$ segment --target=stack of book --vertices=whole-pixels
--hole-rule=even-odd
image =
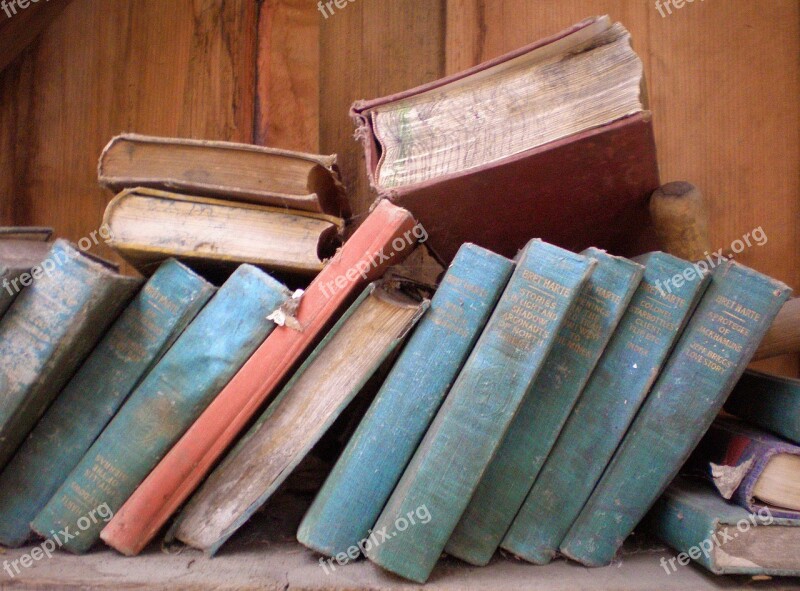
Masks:
[[[111,237],[111,245],[138,270],[148,276],[167,258],[173,257],[205,273],[219,270],[230,273],[240,263],[250,263],[266,270],[308,277],[318,273],[339,245],[349,207],[336,169],[334,156],[323,156],[234,143],[154,137],[128,134],[113,138],[102,153],[98,169],[100,184],[120,193],[108,204],[104,220]]]
[[[0,240],[2,276],[25,287],[0,319],[0,544],[17,547],[35,535],[74,532],[57,545],[76,554],[88,551],[99,539],[125,555],[137,555],[160,533],[213,555],[266,502],[360,396],[369,406],[302,520],[296,538],[333,567],[361,556],[416,583],[426,581],[443,553],[482,567],[501,549],[530,563],[545,564],[560,554],[588,566],[607,565],[709,431],[689,465],[714,464],[708,479],[752,511],[764,503],[783,507],[790,530],[800,506],[797,448],[730,421],[712,424],[791,290],[783,284],[733,261],[690,263],[658,250],[627,259],[596,245],[643,252],[602,220],[640,221],[647,194],[659,185],[650,119],[643,107],[641,65],[622,26],[600,17],[452,79],[354,107],[369,172],[382,197],[342,246],[338,246],[349,210],[332,158],[236,144],[125,135],[113,139],[100,158],[100,183],[120,192],[109,204],[104,217],[109,243],[147,279],[120,276],[112,266],[61,240],[31,250],[14,265]],[[746,375],[727,410],[796,441],[797,384],[767,387],[764,376]],[[698,510],[690,536],[680,522],[687,489],[678,479],[650,517],[661,535],[680,548],[706,525],[727,523]],[[428,237],[435,255],[450,265],[436,285],[421,285],[393,271]],[[766,565],[764,549],[712,557],[720,573],[744,559],[780,575],[800,567],[790,552]],[[555,202],[561,181],[575,182],[568,194],[594,216],[570,222]],[[756,411],[748,399],[760,387],[776,393]],[[488,186],[505,196],[505,204],[476,196]],[[796,540],[794,530],[769,540]],[[612,207],[597,191],[617,197]],[[286,276],[304,288],[290,291]]]

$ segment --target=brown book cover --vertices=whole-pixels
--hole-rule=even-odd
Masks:
[[[645,110],[588,130],[532,148],[478,167],[399,187],[384,188],[376,181],[381,149],[373,127],[372,111],[378,107],[427,92],[486,71],[597,23],[602,17],[585,20],[562,32],[465,71],[413,89],[375,100],[355,102],[350,113],[357,126],[356,135],[363,143],[369,180],[377,195],[411,211],[430,234],[429,247],[444,264],[452,259],[462,243],[472,242],[510,258],[534,236],[576,252],[593,245],[621,255],[635,255],[654,247],[647,206],[649,195],[660,185],[650,111]]]

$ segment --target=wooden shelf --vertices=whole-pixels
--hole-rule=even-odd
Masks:
[[[293,537],[303,511],[310,501],[310,494],[297,495],[283,494],[271,502],[226,545],[217,557],[209,558],[198,551],[182,548],[162,548],[156,543],[139,557],[127,558],[101,546],[84,556],[74,556],[61,552],[37,562],[10,581],[7,573],[0,569],[0,588],[57,590],[72,589],[186,589],[190,590],[257,589],[286,591],[336,589],[400,590],[420,588],[387,573],[364,560],[337,567],[335,572],[325,573],[319,564],[319,556],[299,545]],[[432,591],[482,591],[487,589],[566,591],[585,589],[633,591],[672,591],[731,589],[796,589],[800,587],[800,579],[786,578],[754,582],[750,577],[717,577],[694,565],[678,567],[676,572],[667,574],[659,561],[663,557],[668,559],[676,555],[662,545],[643,539],[626,546],[615,564],[605,568],[589,569],[560,559],[543,568],[499,556],[486,568],[471,567],[455,559],[446,558],[441,560],[424,589]],[[0,560],[10,562],[29,552],[33,546],[5,551]]]

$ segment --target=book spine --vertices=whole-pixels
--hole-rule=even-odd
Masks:
[[[685,283],[670,293],[659,289],[659,281],[683,271],[690,263],[663,253],[652,253],[646,257],[644,276],[614,334],[573,409],[501,545],[503,549],[525,560],[538,564],[546,564],[554,557],[560,543],[588,498],[652,384],[708,282],[708,277]]]
[[[140,380],[161,356],[212,295],[215,288],[193,272],[176,261],[171,260],[163,264],[123,312],[47,411],[0,475],[0,545],[17,547],[28,539],[30,532],[29,524],[55,493]]]
[[[787,438],[796,444],[800,444],[800,380],[770,375],[748,370],[742,376],[725,405],[725,410],[751,423]]]
[[[103,540],[124,554],[136,554],[142,550],[205,477],[217,461],[309,350],[335,321],[341,312],[368,283],[380,277],[389,265],[401,262],[413,248],[412,240],[423,237],[409,212],[383,201],[372,212],[305,291],[296,312],[296,319],[302,330],[298,331],[287,326],[279,327],[270,335],[193,425],[156,467],[104,530]]]
[[[102,514],[110,518],[164,454],[197,417],[272,329],[275,325],[265,318],[289,296],[285,287],[255,267],[243,264],[226,282],[135,390],[52,498],[32,523],[32,530],[46,537],[67,527],[81,534],[63,542],[62,547],[77,553],[86,552],[98,538],[102,528],[108,520],[96,519],[98,508],[103,508]]]
[[[720,410],[726,398],[741,375],[775,316],[792,291],[780,283],[734,262],[727,261],[716,268],[709,288],[656,383],[583,510],[560,547],[562,553],[586,565],[603,565],[611,562],[617,549],[676,474]]]
[[[530,391],[526,395],[496,455],[488,467],[459,523],[445,548],[446,553],[474,565],[483,566],[489,562],[521,506],[580,393],[584,387],[642,278],[642,266],[622,258],[610,256],[595,248],[581,253],[595,260],[598,264],[581,291],[556,338],[555,343]]]
[[[488,319],[514,268],[514,262],[468,243],[462,246],[432,299],[430,308],[419,324],[305,516],[298,530],[297,538],[304,545],[330,557],[345,552],[368,536],[386,502]]]
[[[84,255],[66,241],[57,240],[42,265],[42,271],[20,295],[0,322],[0,467],[5,465],[56,395],[63,387],[140,285],[140,280],[119,275],[100,263]]]
[[[375,531],[395,531],[391,542],[364,549],[367,557],[380,566],[405,578],[422,583],[426,581],[461,516],[485,469],[494,454],[522,399],[536,377],[577,294],[596,262],[534,239],[524,250],[513,274],[485,329],[374,527]],[[432,517],[429,523],[396,531],[395,524],[424,508]]]

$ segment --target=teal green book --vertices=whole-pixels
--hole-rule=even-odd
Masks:
[[[493,310],[515,267],[512,261],[472,244],[465,244],[459,250],[432,299],[430,308],[420,322],[301,523],[296,537],[302,544],[326,556],[336,556],[367,539],[372,528]]]
[[[597,265],[578,296],[533,386],[526,396],[499,449],[483,476],[468,506],[445,548],[446,553],[478,566],[487,565],[498,547],[524,501],[571,411],[628,305],[643,276],[643,266],[626,259],[611,256],[598,249],[591,248],[581,254],[597,261]]]
[[[749,362],[761,340],[791,291],[786,285],[732,261],[725,261],[714,270],[711,284],[666,365],[584,508],[559,548],[562,554],[588,566],[609,565],[619,547],[674,477],[707,430]]]
[[[371,284],[337,323],[241,441],[211,475],[182,511],[168,535],[213,555],[237,529],[247,521],[279,487],[371,379],[380,372],[383,365],[392,361],[394,353],[429,305],[429,301],[406,295],[402,282],[391,280]]]
[[[747,369],[736,385],[724,407],[726,411],[762,428],[777,434],[788,439],[796,444],[800,445],[800,380],[793,378],[768,374]]]
[[[638,259],[645,267],[644,276],[618,326],[581,394],[500,547],[529,562],[545,564],[551,561],[573,522],[577,517],[655,380],[708,283],[708,274],[668,291],[659,288],[662,282],[691,267],[690,263],[664,253],[655,252]]]
[[[99,537],[102,528],[174,443],[213,399],[275,326],[267,317],[287,299],[289,292],[283,285],[255,267],[243,265],[236,270],[141,382],[48,503],[31,523],[32,530],[45,537],[56,536],[65,530],[74,537],[58,539],[59,546],[76,553],[86,552]]]
[[[22,545],[30,536],[30,523],[42,509],[69,475],[141,379],[160,358],[213,294],[216,288],[181,264],[171,258],[161,266],[122,313],[47,411],[0,475],[0,544],[11,547]]]
[[[421,584],[427,580],[518,409],[519,405],[535,380],[578,293],[594,268],[595,261],[537,240],[530,242],[520,254],[515,270],[483,332],[372,530],[386,533],[390,540],[364,548],[366,556],[378,566]],[[432,516],[429,523],[408,526],[408,517],[421,511]]]
[[[84,253],[66,241],[57,239],[47,256],[47,265],[42,266],[0,321],[0,467],[4,467],[58,393],[64,386],[141,284],[141,280],[119,275],[110,264]]]
[[[800,554],[796,551],[800,544],[800,520],[775,517],[766,506],[755,512],[750,512],[740,506],[723,499],[708,482],[678,476],[669,486],[645,518],[645,528],[680,553],[669,559],[662,557],[659,562],[666,574],[671,574],[694,560],[713,573],[719,575],[800,576]]]

